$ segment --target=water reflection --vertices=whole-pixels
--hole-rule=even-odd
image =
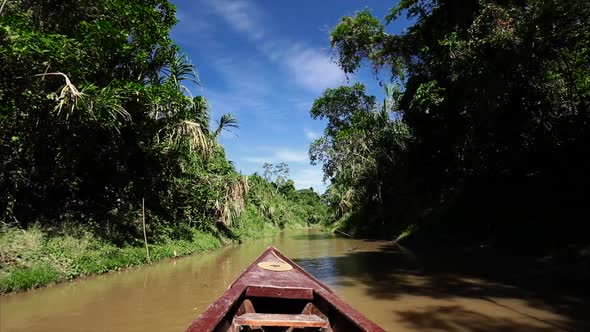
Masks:
[[[258,240],[212,252],[72,282],[26,293],[0,297],[0,328],[2,332],[29,331],[183,331],[193,319],[221,294],[240,272],[269,245],[274,245],[313,275],[334,289],[339,296],[388,330],[403,331],[478,331],[486,332],[511,330],[526,331],[553,331],[562,328],[577,330],[589,330],[580,320],[572,319],[573,305],[560,300],[546,301],[484,274],[467,273],[459,263],[455,266],[441,255],[417,256],[404,249],[385,242],[355,240],[312,231],[303,231],[296,233],[282,233],[273,238]],[[584,302],[576,302],[578,307],[585,309]]]

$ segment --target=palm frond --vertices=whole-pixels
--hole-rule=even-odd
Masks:
[[[227,226],[231,226],[232,222],[238,218],[245,209],[246,197],[250,188],[248,182],[248,178],[244,176],[240,176],[236,179],[226,184],[226,188],[224,196],[222,200],[216,200],[214,206],[219,220]]]
[[[210,117],[211,115],[210,108],[205,98],[201,96],[196,96],[198,97],[193,98],[191,108],[191,117],[194,117],[195,121],[201,125],[205,129],[209,130]]]
[[[86,95],[78,90],[71,82],[68,76],[61,72],[51,72],[53,73],[48,73],[33,75],[37,77],[54,76],[61,76],[65,79],[65,84],[60,88],[59,93],[54,93],[51,95],[57,103],[54,109],[59,116],[65,106],[67,108],[66,119],[73,115],[79,103]]]
[[[203,129],[203,127],[198,123],[187,120],[183,120],[174,126],[168,135],[168,147],[179,147],[188,144],[189,150],[191,151],[200,151],[204,159],[208,159],[211,155],[214,149],[214,147],[209,137]]]
[[[223,114],[218,122],[218,126],[213,135],[214,138],[218,138],[222,131],[225,130],[229,130],[229,128],[239,128],[239,123],[237,119],[233,114],[229,113],[225,114]]]
[[[168,66],[169,75],[168,76],[168,81],[181,90],[188,92],[190,95],[190,91],[180,82],[186,81],[191,82],[197,85],[199,84],[198,76],[196,70],[195,66],[191,63],[186,54],[182,54],[175,57]]]
[[[107,87],[100,89],[93,85],[88,85],[81,90],[90,96],[87,106],[88,110],[92,112],[96,109],[103,113],[114,121],[120,119],[124,121],[131,121],[131,115],[121,104],[121,100],[124,98],[119,90],[115,88]]]

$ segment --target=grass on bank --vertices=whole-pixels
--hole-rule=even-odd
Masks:
[[[110,242],[95,236],[90,232],[72,229],[63,233],[72,235],[51,235],[39,227],[30,227],[24,230],[16,227],[0,226],[0,293],[4,293],[30,289],[87,275],[93,275],[148,263],[142,239],[129,239],[134,245],[119,247]],[[161,237],[159,242],[154,243],[148,238],[151,260],[156,261],[166,258],[187,255],[221,247],[224,243],[273,236],[282,229],[293,230],[320,224],[328,210],[319,203],[319,197],[314,200],[296,192],[278,193],[272,185],[258,177],[254,177],[252,189],[244,210],[231,224],[229,234],[216,231],[212,224],[209,230],[190,229],[190,236],[184,240]],[[155,233],[161,233],[156,228]]]
[[[55,283],[73,279],[81,276],[94,275],[148,263],[144,245],[119,247],[93,236],[90,232],[76,232],[75,236],[67,235],[51,236],[40,228],[33,227],[26,230],[5,226],[0,228],[0,294],[36,288]],[[301,229],[308,226],[300,220],[285,218],[284,213],[278,221],[261,217],[259,207],[249,204],[239,220],[230,228],[238,241],[274,236],[282,229]],[[219,235],[193,229],[191,240],[167,240],[162,243],[149,243],[151,262],[177,256],[184,256],[218,248],[229,241]]]
[[[93,237],[90,233],[86,233],[83,237],[61,236],[50,237],[39,228],[32,228],[25,230],[9,227],[3,227],[0,231],[0,292],[4,293],[34,288],[86,275],[101,274],[110,271],[148,263],[144,247],[126,247],[120,248],[106,242]],[[149,245],[152,262],[170,257],[187,255],[221,247],[223,241],[214,235],[195,230],[192,235],[192,241],[184,240],[169,240],[169,242]]]

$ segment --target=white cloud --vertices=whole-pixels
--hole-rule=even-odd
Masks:
[[[278,163],[282,162],[291,163],[305,163],[309,161],[307,151],[303,150],[297,150],[286,148],[274,148],[271,153],[265,156],[247,156],[241,159],[245,161],[253,163],[262,163],[266,162],[273,163]]]
[[[316,49],[308,48],[304,48],[293,51],[286,55],[286,64],[297,82],[308,89],[315,92],[320,92],[327,88],[342,84],[345,80],[344,72],[334,63],[330,60],[328,56]]]
[[[255,42],[260,52],[264,54],[268,59],[285,67],[296,82],[303,87],[315,93],[322,92],[325,88],[342,84],[346,77],[344,73],[336,64],[332,62],[327,54],[319,49],[308,46],[300,42],[286,40],[282,37],[274,37],[264,32],[271,29],[266,29],[263,24],[263,16],[261,11],[256,7],[255,3],[244,0],[216,0],[204,3],[211,7],[215,13],[224,19],[233,29],[246,35]]]
[[[255,40],[262,40],[264,36],[264,29],[257,23],[261,16],[252,4],[246,1],[240,0],[216,0],[207,2],[207,4],[235,30],[245,33]]]
[[[211,60],[216,70],[225,83],[223,87],[216,90],[205,89],[202,93],[210,103],[214,119],[218,119],[223,113],[233,113],[241,121],[249,118],[259,124],[263,124],[270,130],[279,129],[289,114],[278,108],[271,102],[276,93],[268,83],[271,79],[264,70],[264,64],[256,59],[238,59],[232,56],[226,56]]]
[[[308,129],[304,129],[305,136],[310,140],[314,140],[320,137],[322,135],[319,133]]]
[[[266,162],[270,162],[268,158],[266,157],[244,157],[243,160],[247,162],[253,163],[262,164]]]
[[[287,149],[283,149],[276,151],[275,155],[276,159],[285,161],[286,162],[304,162],[308,160],[308,156],[307,151],[298,151]]]
[[[323,182],[323,173],[321,169],[317,167],[309,166],[293,172],[291,177],[293,180],[297,189],[303,189],[313,187],[316,192],[324,193],[326,186]]]

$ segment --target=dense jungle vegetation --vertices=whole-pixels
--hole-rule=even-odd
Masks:
[[[533,250],[575,249],[590,256],[588,233],[590,125],[590,2],[581,0],[533,0],[511,1],[487,0],[454,1],[440,0],[403,0],[395,4],[383,21],[364,10],[351,17],[344,17],[331,33],[334,58],[346,73],[353,74],[363,65],[371,67],[378,82],[386,88],[384,101],[366,94],[362,83],[327,90],[315,103],[310,113],[314,118],[328,120],[324,135],[311,145],[310,156],[315,163],[322,164],[331,185],[326,195],[338,227],[351,232],[426,242]],[[399,33],[389,33],[389,26],[407,17],[409,27]]]
[[[408,241],[541,251],[571,250],[590,258],[587,221],[590,157],[590,2],[581,0],[460,1],[432,0],[400,0],[383,20],[374,17],[368,9],[342,19],[330,34],[335,60],[346,73],[353,75],[363,66],[370,66],[385,91],[383,100],[368,94],[362,82],[326,90],[314,103],[310,116],[327,122],[324,134],[309,147],[312,162],[322,166],[330,186],[322,198],[311,190],[295,190],[285,164],[265,164],[263,176],[239,174],[217,140],[222,132],[240,125],[230,113],[213,120],[205,97],[192,95],[186,85],[199,83],[196,68],[169,37],[176,20],[174,6],[165,0],[0,0],[0,292],[25,289],[86,274],[100,273],[149,261],[218,247],[225,242],[268,235],[282,228],[293,228],[328,222],[347,233]],[[411,26],[399,33],[390,33],[390,26],[405,16]],[[151,252],[148,259],[144,246],[146,237]]]
[[[185,85],[190,82],[198,84],[196,69],[170,38],[170,31],[176,22],[174,6],[165,0],[16,0],[2,1],[0,10],[0,209],[2,224],[0,230],[0,292],[24,289],[86,274],[100,273],[149,261],[144,248],[144,230],[153,259],[183,255],[220,246],[223,242],[267,235],[281,228],[301,227],[324,220],[328,209],[313,190],[296,190],[284,171],[277,174],[271,164],[265,177],[240,175],[217,140],[223,130],[238,127],[238,120],[228,113],[216,121],[211,119],[209,106],[202,96],[192,96]]]

